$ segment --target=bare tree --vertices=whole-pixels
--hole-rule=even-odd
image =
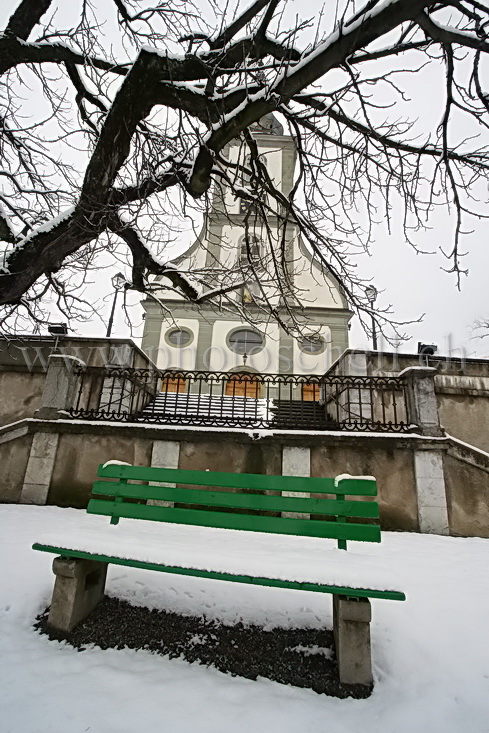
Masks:
[[[57,0],[21,0],[0,36],[1,144],[3,191],[0,196],[0,302],[5,327],[19,312],[40,319],[43,303],[54,300],[63,312],[78,309],[82,286],[91,268],[107,267],[107,255],[121,257],[121,242],[131,258],[132,288],[146,293],[154,275],[163,275],[184,295],[197,303],[217,296],[210,273],[184,273],[165,262],[165,246],[176,238],[181,219],[196,207],[205,210],[213,183],[247,197],[264,221],[270,209],[281,215],[283,242],[270,241],[269,258],[287,297],[286,226],[296,226],[319,263],[338,278],[359,315],[371,313],[354,262],[355,250],[369,248],[374,223],[402,204],[405,236],[417,247],[416,235],[436,208],[449,206],[455,219],[454,239],[447,254],[450,270],[460,275],[460,240],[472,217],[486,217],[480,198],[487,195],[488,151],[480,142],[489,125],[489,94],[486,90],[489,16],[488,4],[474,0],[337,0],[309,20],[290,22],[287,0],[255,0],[245,10],[176,0],[80,0],[77,19]],[[297,142],[299,161],[296,182],[287,196],[275,186],[259,156],[249,128],[269,112],[279,113]],[[417,110],[430,100],[406,103],[412,74],[443,88],[444,102],[420,127]],[[230,142],[240,138],[250,154],[235,165],[224,155]],[[244,275],[257,268],[250,249]],[[376,313],[381,328],[387,315]],[[243,174],[251,184],[243,191]],[[238,275],[228,288],[237,287]]]

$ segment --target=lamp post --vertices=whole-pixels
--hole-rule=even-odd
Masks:
[[[106,334],[107,339],[111,335],[115,310],[116,302],[119,291],[125,286],[126,280],[123,274],[119,272],[111,278],[114,289],[114,296]]]
[[[369,285],[365,291],[366,296],[372,310],[375,301],[377,297],[378,293],[377,289],[373,285]],[[373,349],[377,351],[377,341],[376,322],[373,314],[371,314],[372,320],[372,333]]]

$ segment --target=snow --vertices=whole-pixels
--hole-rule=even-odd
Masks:
[[[400,378],[411,372],[415,371],[419,371],[425,373],[437,374],[438,370],[434,367],[424,366],[408,366],[397,375]]]
[[[170,53],[165,49],[160,49],[150,45],[141,45],[141,51],[152,54],[167,59],[171,61],[183,61],[187,58],[185,53],[171,52]]]
[[[454,34],[460,37],[460,43],[463,43],[463,40],[466,39],[476,44],[480,44],[480,39],[472,33],[448,24],[442,23],[437,22],[432,15],[427,12],[427,10],[423,10],[424,14],[428,17],[431,23],[436,26],[439,30],[447,33]]]
[[[364,438],[381,438],[387,440],[399,440],[402,436],[403,440],[415,439],[431,442],[447,442],[445,437],[424,436],[418,433],[400,433],[353,431],[354,430],[323,431],[288,429],[260,429],[254,428],[202,426],[179,425],[168,423],[147,423],[137,422],[137,429],[183,431],[201,432],[216,433],[238,433],[247,435],[255,440],[275,435],[282,437],[286,435],[330,436],[337,437],[356,436]],[[71,419],[63,421],[70,424],[100,426],[108,423],[103,421]],[[111,426],[124,427],[134,429],[134,423],[110,421]],[[36,418],[26,418],[18,423],[37,422]]]
[[[103,468],[106,468],[107,466],[114,465],[124,465],[129,466],[133,464],[131,464],[126,462],[115,460],[109,460],[103,464]]]
[[[353,480],[376,481],[375,477],[368,475],[362,476],[352,475],[346,473],[336,476],[334,480],[334,485],[337,489],[339,485],[342,481],[349,480]]]
[[[306,646],[300,644],[295,647],[290,648],[290,651],[293,651],[304,654],[306,656],[317,655],[319,654],[328,658],[333,658],[333,650],[329,648],[325,647],[319,647],[318,645]]]
[[[72,522],[68,526],[44,531],[34,540],[38,543],[62,548],[152,563],[226,573],[318,583],[379,590],[403,590],[395,572],[390,569],[386,553],[358,551],[358,547],[364,543],[348,542],[348,552],[337,549],[335,540],[191,526],[129,519],[121,519],[118,525],[111,525],[108,517],[81,513],[76,524]]]
[[[2,733],[60,733],[90,731],[97,733],[171,732],[180,733],[248,733],[253,730],[275,733],[352,733],[411,733],[415,731],[438,733],[487,733],[489,729],[489,656],[487,652],[487,619],[489,615],[489,588],[486,579],[489,560],[489,539],[453,538],[407,533],[385,533],[375,552],[384,557],[408,596],[407,602],[373,601],[372,644],[375,689],[367,700],[340,700],[262,679],[246,680],[178,659],[170,659],[146,651],[86,649],[80,652],[38,634],[31,629],[34,617],[47,606],[52,590],[51,556],[30,550],[32,543],[49,527],[55,530],[77,524],[81,510],[5,505],[0,507],[0,643],[0,716]],[[259,623],[267,627],[331,627],[331,596],[287,590],[255,587],[110,566],[107,593],[141,605],[189,614],[198,614],[227,623]],[[372,550],[360,544],[358,553]]]
[[[373,601],[372,641],[375,690],[368,700],[340,700],[265,680],[249,681],[195,664],[128,649],[103,651],[91,646],[77,653],[69,645],[48,640],[32,630],[32,619],[48,605],[53,583],[50,556],[30,549],[32,543],[48,526],[55,530],[77,524],[81,510],[2,505],[0,509],[0,615],[0,714],[2,733],[63,733],[88,730],[97,733],[171,732],[180,733],[248,733],[253,730],[275,733],[348,733],[359,730],[366,733],[411,733],[418,730],[436,733],[487,733],[489,729],[489,656],[487,652],[487,619],[489,615],[489,588],[486,579],[489,560],[489,539],[453,538],[405,533],[384,533],[382,545],[374,548],[385,556],[407,594],[407,602]],[[107,592],[136,604],[232,622],[262,623],[266,628],[331,626],[331,596],[289,590],[254,587],[112,566],[109,570]]]
[[[489,453],[476,446],[467,443],[447,433],[446,436],[454,445],[464,448],[469,449],[471,452],[476,453],[486,458],[489,458]]]
[[[28,242],[40,233],[47,233],[51,231],[62,222],[68,220],[73,214],[75,210],[74,206],[67,209],[59,215],[51,219],[34,229],[15,245],[15,249],[17,250],[23,247]]]

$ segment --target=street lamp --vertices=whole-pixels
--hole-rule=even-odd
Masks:
[[[372,310],[375,301],[377,297],[378,293],[377,289],[373,285],[369,285],[365,291],[366,296]],[[371,314],[372,320],[372,331],[373,349],[377,351],[377,341],[376,322],[373,313]]]
[[[117,297],[119,291],[123,288],[126,283],[126,279],[124,275],[119,272],[111,278],[114,289],[114,297],[108,324],[106,336],[107,338],[110,337],[112,329],[114,316]]]

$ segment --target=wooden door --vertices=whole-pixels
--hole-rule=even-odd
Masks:
[[[316,383],[306,383],[302,385],[302,401],[319,401],[320,397],[320,385]]]
[[[257,377],[249,373],[236,373],[231,375],[226,384],[226,388],[225,392],[226,396],[240,396],[248,398],[256,399],[260,397],[260,383]]]
[[[162,380],[161,391],[164,392],[178,393],[182,393],[186,392],[186,380],[181,378],[173,378],[168,376]]]

